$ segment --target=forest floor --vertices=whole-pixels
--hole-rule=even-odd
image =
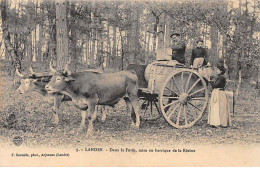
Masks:
[[[100,120],[101,116],[99,112],[97,120],[94,124],[94,134],[88,137],[85,132],[78,133],[78,129],[80,124],[81,118],[79,110],[70,102],[62,102],[60,109],[60,120],[59,124],[55,126],[50,123],[52,117],[50,105],[42,100],[41,95],[34,93],[20,94],[12,84],[12,79],[5,75],[1,79],[0,134],[0,138],[1,144],[12,146],[14,137],[20,135],[23,139],[23,145],[30,147],[74,147],[85,146],[100,147],[109,145],[126,146],[138,145],[139,146],[146,146],[150,145],[160,147],[169,146],[179,144],[231,144],[254,145],[259,145],[260,141],[260,126],[259,99],[257,96],[257,90],[246,83],[242,84],[235,108],[235,113],[232,117],[232,126],[225,128],[213,128],[207,124],[207,112],[205,112],[201,120],[191,127],[186,129],[177,129],[170,126],[163,118],[150,122],[141,122],[140,129],[134,130],[130,127],[131,121],[130,113],[127,110],[124,102],[119,102],[115,108],[106,108],[107,118],[103,124]],[[15,122],[10,126],[8,126],[8,119],[11,114],[15,115]]]

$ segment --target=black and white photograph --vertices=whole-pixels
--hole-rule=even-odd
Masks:
[[[256,0],[0,0],[0,167],[165,167],[260,167],[260,114],[259,110],[260,23],[260,1]]]

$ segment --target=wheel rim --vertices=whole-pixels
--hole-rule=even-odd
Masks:
[[[171,125],[177,128],[187,128],[193,126],[201,117],[207,106],[208,100],[208,92],[207,88],[206,83],[202,77],[196,72],[192,70],[186,69],[180,69],[174,71],[168,76],[161,89],[159,98],[160,108],[162,114],[167,122]],[[169,103],[169,99],[171,100]]]

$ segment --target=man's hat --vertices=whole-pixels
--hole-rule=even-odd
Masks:
[[[199,38],[198,40],[197,38],[197,43],[202,42],[204,42],[203,39]]]
[[[174,35],[180,36],[181,35],[180,32],[176,32],[178,31],[174,32],[173,32],[170,37],[172,37]]]

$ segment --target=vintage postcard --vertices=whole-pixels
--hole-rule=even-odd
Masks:
[[[259,82],[260,2],[256,0],[150,0],[143,1],[118,0],[0,0],[0,7],[0,98],[0,167],[157,167],[260,167],[260,141]]]

